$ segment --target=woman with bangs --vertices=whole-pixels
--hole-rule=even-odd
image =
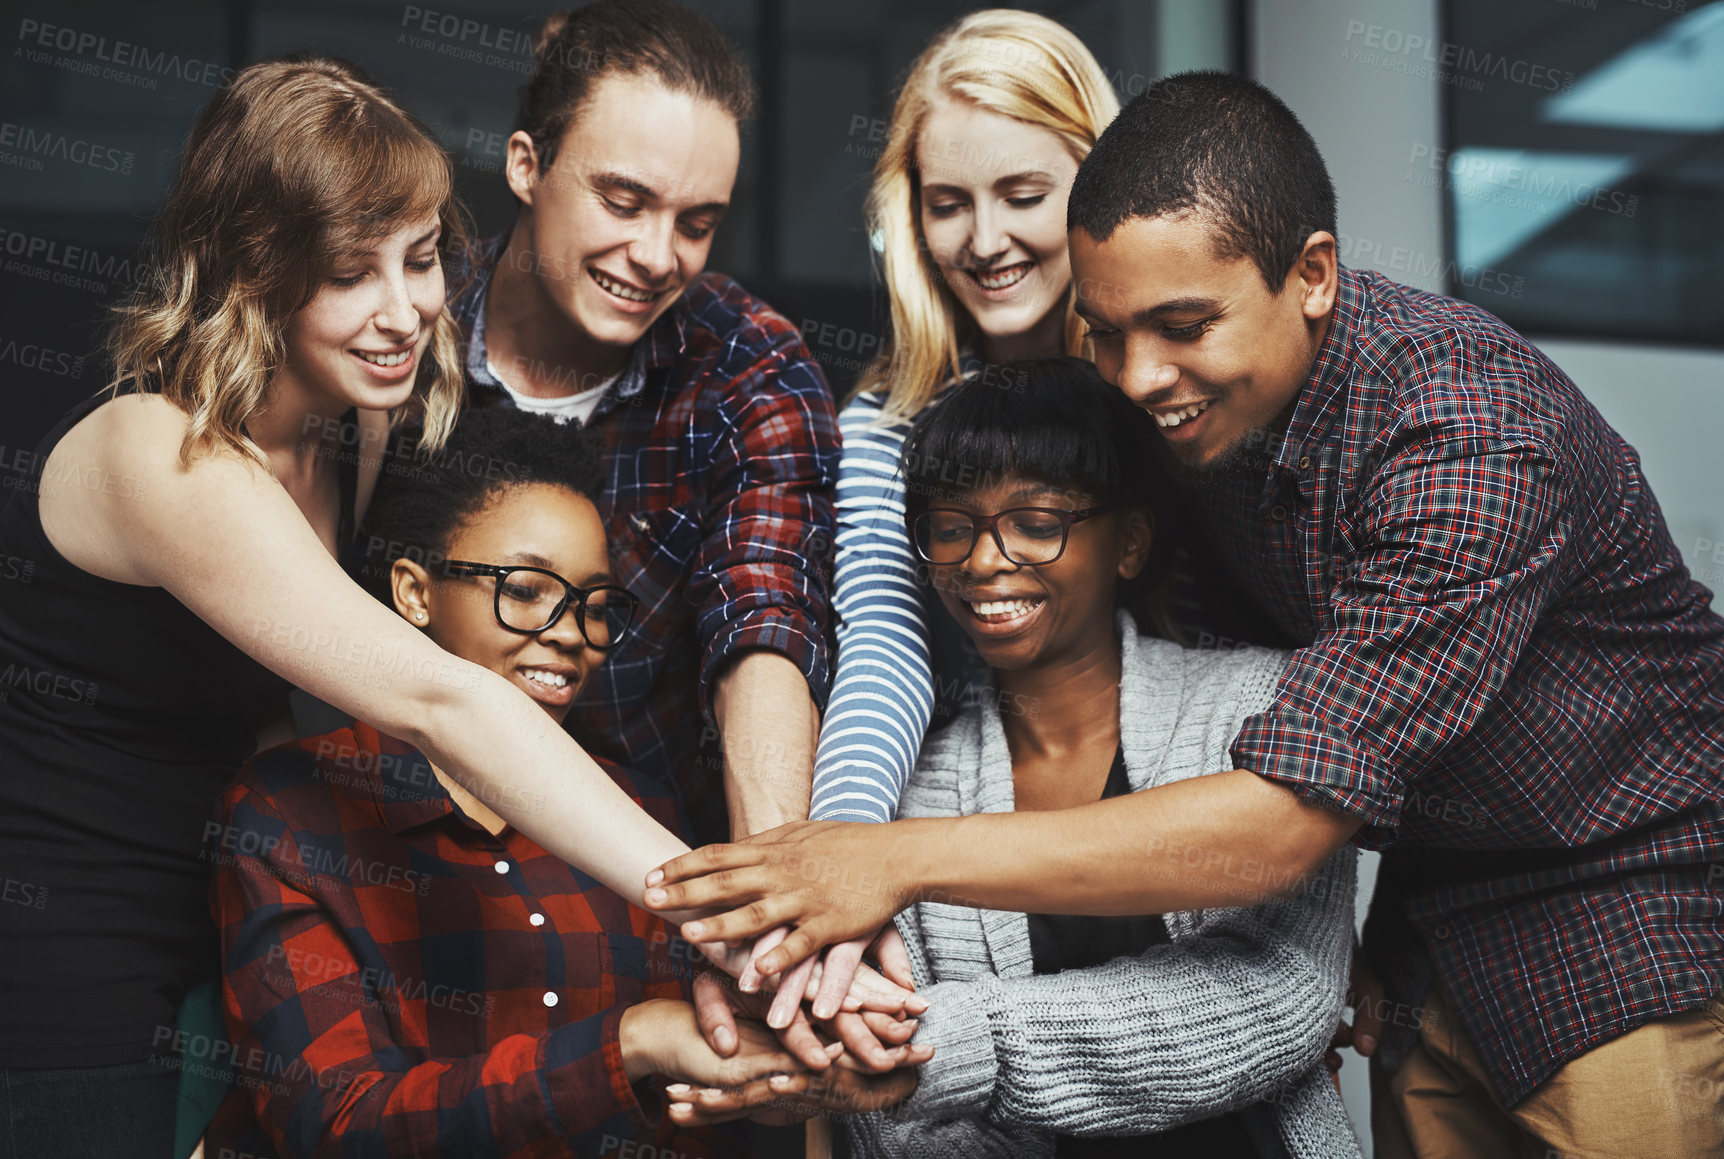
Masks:
[[[450,655],[366,593],[339,565],[378,475],[390,424],[412,414],[423,426],[418,454],[436,454],[452,426],[462,392],[455,324],[445,311],[442,259],[463,241],[449,161],[431,134],[351,64],[307,55],[253,64],[222,88],[198,116],[153,233],[153,276],[119,312],[108,344],[117,372],[110,388],[76,405],[37,447],[35,477],[0,508],[0,551],[35,562],[33,581],[0,590],[0,652],[8,665],[0,713],[0,882],[28,903],[0,907],[0,1155],[165,1157],[174,1141],[176,1009],[189,989],[216,974],[216,933],[205,909],[210,861],[233,853],[209,822],[217,794],[255,749],[291,737],[285,692],[293,684],[416,748],[545,849],[634,900],[646,870],[687,847],[639,808],[534,702],[528,673],[500,674]],[[412,454],[392,457],[391,470],[414,471]]]
[[[896,101],[886,145],[876,164],[866,212],[891,304],[891,346],[869,370],[839,419],[845,447],[838,481],[835,595],[839,657],[816,760],[810,820],[889,822],[927,730],[939,727],[986,685],[986,672],[970,643],[940,611],[906,537],[900,454],[912,420],[943,391],[958,381],[979,380],[1013,392],[1024,388],[1001,364],[1020,358],[1083,353],[1083,325],[1073,312],[1066,230],[1066,196],[1079,165],[1120,106],[1095,58],[1069,29],[1037,13],[996,9],[971,13],[939,33],[914,63]],[[831,1003],[864,947],[855,941],[834,947],[826,957]]]

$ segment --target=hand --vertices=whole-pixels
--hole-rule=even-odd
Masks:
[[[878,1110],[897,1104],[915,1092],[920,1073],[911,1066],[880,1075],[867,1075],[837,1067],[819,1076],[799,1076],[793,1081],[770,1080],[759,1085],[766,1087],[765,1097],[756,1089],[725,1090],[677,1084],[666,1089],[672,1101],[669,1116],[681,1127],[705,1126],[746,1115],[761,1122],[795,1122],[826,1112],[853,1114]]]
[[[724,941],[760,935],[780,925],[794,928],[782,944],[756,961],[755,968],[763,975],[773,975],[808,958],[817,948],[877,931],[910,900],[914,885],[898,876],[908,860],[902,853],[908,823],[795,822],[751,837],[743,844],[709,845],[670,861],[647,876],[646,904],[655,911],[717,908],[728,911],[683,925],[683,935],[693,942]]]
[[[907,991],[914,991],[915,987],[907,952],[895,926],[889,925],[871,940],[866,935],[828,947],[820,964],[821,972],[817,992],[812,1001],[812,1015],[818,1019],[829,1019],[850,1006],[842,1001],[847,994],[856,995],[855,981],[864,952],[873,952],[887,980]],[[812,971],[813,957],[790,971],[790,977],[805,969]],[[776,1002],[772,1013],[779,1013]]]
[[[741,1087],[776,1074],[806,1075],[806,1067],[781,1048],[777,1036],[763,1024],[749,1018],[736,1023],[737,1047],[727,1058],[710,1049],[700,1030],[693,1007],[685,1002],[659,999],[636,1004],[625,1011],[618,1029],[625,1071],[632,1082],[653,1073],[706,1086]]]
[[[1352,960],[1351,979],[1347,1005],[1355,1009],[1352,1025],[1344,1021],[1339,1023],[1325,1057],[1325,1062],[1331,1072],[1338,1072],[1343,1061],[1338,1049],[1350,1045],[1363,1057],[1370,1058],[1376,1050],[1383,1025],[1384,987],[1356,947]]]
[[[698,1028],[712,1052],[722,1058],[730,1058],[739,1048],[738,1019],[763,1021],[769,1000],[765,996],[745,993],[729,978],[707,971],[696,977],[693,988],[693,1002]],[[810,1071],[825,1070],[844,1049],[842,1042],[824,1043],[815,1032],[807,1017],[798,1005],[791,1023],[775,1031],[784,1048]]]

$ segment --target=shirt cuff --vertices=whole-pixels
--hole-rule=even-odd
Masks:
[[[546,1080],[554,1108],[581,1107],[592,1123],[603,1121],[611,1111],[621,1110],[642,1138],[651,1137],[657,1126],[640,1100],[624,1066],[620,1038],[620,1023],[626,1008],[615,1007],[606,1011],[595,1029],[591,1018],[562,1025],[551,1033],[546,1050]],[[608,1091],[608,1107],[602,1110],[591,1105],[601,1094],[601,1082]],[[578,1129],[565,1122],[565,1126],[578,1134]]]
[[[1326,720],[1293,709],[1278,707],[1246,719],[1230,751],[1237,766],[1281,783],[1311,804],[1360,819],[1364,824],[1353,840],[1361,847],[1380,850],[1396,841],[1403,800],[1400,784],[1384,770],[1381,758],[1347,737]]]
[[[933,1059],[920,1067],[919,1083],[914,1093],[889,1113],[905,1119],[941,1119],[983,1114],[993,1097],[998,1066],[991,1027],[982,995],[968,982],[937,983],[918,992],[930,1002],[911,1041],[936,1048]]]
[[[720,669],[732,658],[745,650],[762,649],[779,653],[794,663],[806,680],[815,705],[824,712],[830,686],[829,653],[823,634],[811,631],[805,618],[777,607],[752,613],[724,627],[709,644],[702,665],[698,687],[699,707],[703,721],[716,725],[712,707],[712,688]]]

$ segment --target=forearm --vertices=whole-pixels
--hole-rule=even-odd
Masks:
[[[441,687],[410,736],[403,736],[500,816],[549,851],[638,905],[646,873],[665,858],[687,850],[687,846],[634,803],[574,740],[532,701],[495,674],[471,666],[475,676],[466,687]],[[673,922],[692,914],[666,915]]]
[[[776,652],[756,650],[737,655],[721,673],[714,690],[713,707],[724,749],[724,780],[733,841],[808,816],[814,751],[820,723],[804,676],[788,658]],[[642,859],[647,868],[658,863]]]
[[[929,900],[992,909],[1108,915],[1159,913],[1224,906],[1250,905],[1299,892],[1358,826],[1357,821],[1305,804],[1291,791],[1242,769],[1191,779],[1078,808],[1054,811],[973,814],[958,818],[913,819],[895,822],[887,861],[906,901]]]

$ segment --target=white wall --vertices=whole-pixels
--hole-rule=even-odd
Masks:
[[[1441,148],[1438,82],[1357,59],[1370,54],[1366,29],[1375,25],[1379,43],[1389,31],[1437,44],[1437,0],[1257,0],[1252,6],[1252,55],[1257,77],[1287,102],[1315,137],[1337,188],[1342,260],[1356,267],[1371,268],[1423,289],[1442,291],[1443,245],[1441,190],[1418,181],[1425,150]],[[1724,353],[1534,338],[1638,452],[1674,537],[1696,575],[1716,591],[1724,586],[1724,511]],[[1369,1155],[1368,1087],[1363,1061],[1348,1050],[1342,1074],[1343,1093]],[[1361,918],[1375,877],[1375,854],[1361,862]]]

